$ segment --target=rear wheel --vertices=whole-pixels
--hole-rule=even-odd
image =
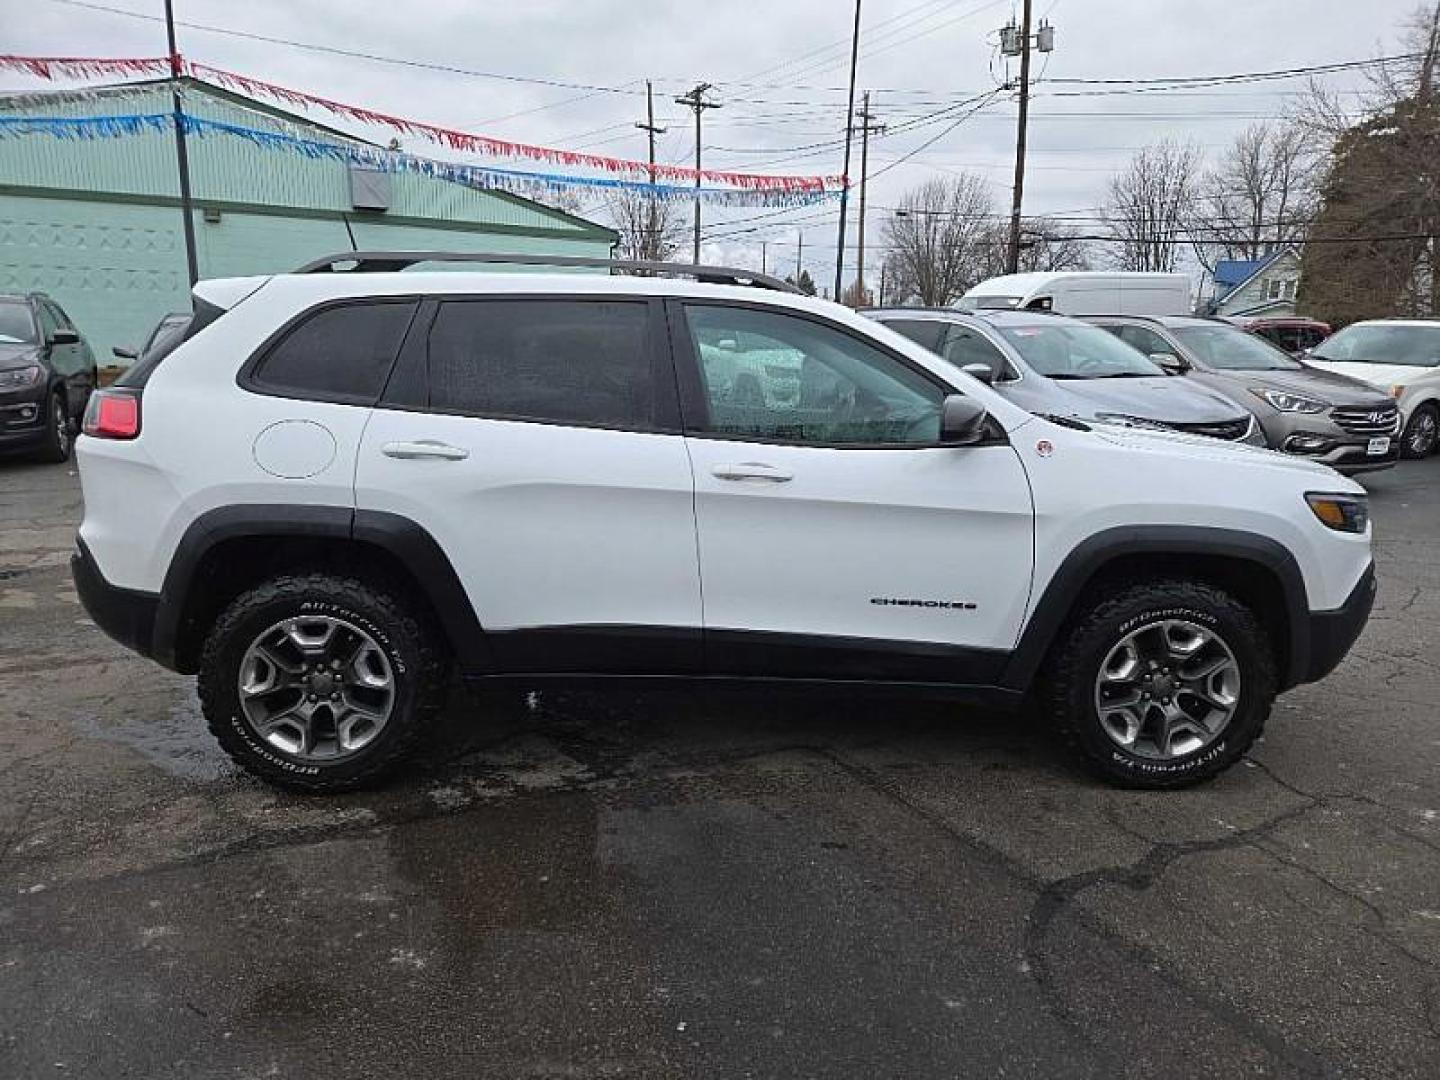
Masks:
[[[1440,438],[1440,411],[1432,404],[1426,403],[1417,407],[1411,417],[1402,436],[1402,453],[1406,458],[1417,459],[1424,458],[1433,453]]]
[[[45,404],[46,425],[38,455],[42,461],[50,463],[64,463],[70,459],[72,444],[71,422],[62,394],[52,391]]]
[[[1046,702],[1061,729],[1095,772],[1113,783],[1131,787],[1168,788],[1184,786],[1214,776],[1238,760],[1261,734],[1276,692],[1275,664],[1268,637],[1249,609],[1224,592],[1197,582],[1170,580],[1133,586],[1108,599],[1096,600],[1079,615],[1056,650]]]
[[[421,740],[443,699],[446,669],[437,636],[427,623],[389,591],[358,580],[320,574],[275,579],[237,598],[218,620],[208,636],[201,663],[199,691],[207,722],[224,749],[244,768],[279,786],[310,792],[337,792],[373,784],[397,769]]]

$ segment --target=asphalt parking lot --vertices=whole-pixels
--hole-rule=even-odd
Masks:
[[[386,790],[338,798],[286,797],[235,773],[204,731],[191,684],[117,647],[84,619],[65,566],[82,505],[73,467],[0,464],[0,1076],[396,1076],[461,1077],[1438,1076],[1440,1065],[1440,458],[1371,478],[1381,582],[1379,609],[1353,654],[1329,681],[1287,694],[1254,755],[1209,787],[1169,795],[1111,791],[1076,770],[1038,722],[893,701],[552,695],[457,697],[426,760]]]

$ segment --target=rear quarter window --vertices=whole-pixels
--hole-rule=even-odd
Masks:
[[[370,405],[379,398],[418,304],[413,300],[372,300],[330,305],[303,316],[275,342],[268,346],[240,381],[249,389],[272,395]]]

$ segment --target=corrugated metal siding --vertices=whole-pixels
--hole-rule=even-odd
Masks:
[[[212,135],[189,140],[193,191],[197,200],[265,207],[361,214],[371,218],[408,217],[472,226],[494,226],[585,233],[584,227],[526,202],[415,174],[394,175],[391,208],[386,213],[351,211],[347,166],[341,162],[261,149],[231,136]],[[0,185],[85,193],[118,194],[141,197],[178,197],[173,134],[151,132],[122,138],[60,140],[45,134],[0,140]],[[156,86],[85,102],[46,103],[6,109],[11,115],[79,116],[169,112],[169,90]],[[192,87],[186,94],[186,110],[199,117],[326,141],[337,141],[319,128],[295,126]]]

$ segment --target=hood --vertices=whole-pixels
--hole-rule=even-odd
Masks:
[[[1175,375],[1135,378],[1112,378],[1081,380],[1045,380],[1044,401],[1038,404],[1038,410],[1089,419],[1101,414],[1118,414],[1167,423],[1220,423],[1246,418],[1248,414],[1228,398]]]
[[[1178,432],[1103,424],[1096,424],[1093,433],[1112,443],[1143,452],[1167,453],[1228,463],[1241,462],[1251,465],[1287,470],[1324,480],[1327,486],[1325,490],[1363,492],[1361,488],[1324,465],[1295,455],[1278,453],[1259,446]]]
[[[1440,374],[1440,369],[1402,364],[1381,364],[1327,361],[1317,358],[1309,358],[1306,362],[1315,369],[1347,376],[1388,391],[1391,386],[1410,382],[1421,376]]]
[[[1388,393],[1382,392],[1369,383],[1331,370],[1308,367],[1302,370],[1227,371],[1223,374],[1248,388],[1252,387],[1290,392],[1318,399],[1328,404],[1377,408],[1387,405],[1393,400]]]
[[[0,347],[0,370],[5,370],[28,366],[38,358],[40,351],[40,346],[33,343],[2,343]]]

